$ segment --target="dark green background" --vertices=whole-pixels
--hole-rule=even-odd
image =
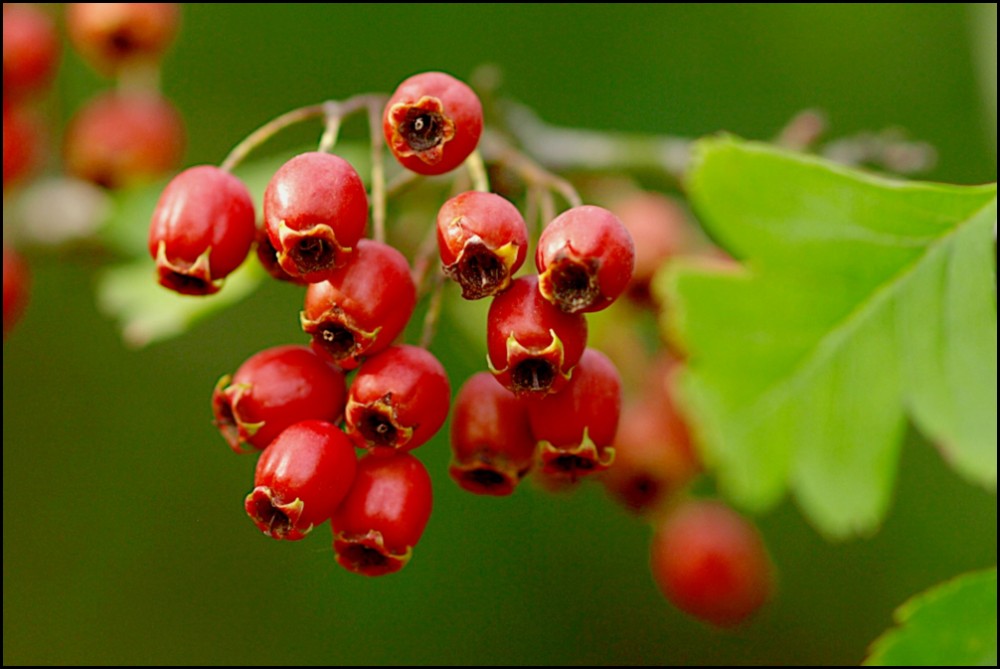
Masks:
[[[657,593],[647,567],[648,528],[608,503],[597,487],[556,498],[527,487],[510,499],[478,499],[460,492],[446,476],[447,443],[439,438],[419,451],[435,478],[436,510],[414,559],[402,574],[379,580],[359,578],[335,566],[326,528],[296,545],[268,541],[255,532],[240,506],[252,478],[253,460],[235,457],[212,429],[208,399],[217,378],[263,347],[299,340],[297,289],[270,285],[245,303],[176,340],[138,352],[123,348],[112,323],[96,313],[92,292],[94,259],[34,251],[34,298],[24,322],[4,348],[3,467],[4,663],[421,664],[857,663],[903,599],[959,572],[997,563],[997,499],[956,479],[930,446],[914,437],[905,448],[896,502],[880,535],[844,545],[827,545],[788,503],[759,521],[781,573],[780,596],[754,623],[736,633],[716,633],[674,611]],[[898,125],[939,148],[940,162],[932,177],[962,183],[996,180],[995,118],[986,118],[977,80],[971,25],[977,17],[964,5],[765,6],[527,5],[211,5],[185,5],[182,35],[165,65],[164,88],[184,113],[190,133],[189,162],[218,162],[235,142],[260,123],[297,105],[369,91],[388,91],[412,72],[440,68],[465,77],[479,64],[496,63],[505,74],[505,90],[556,124],[696,136],[724,129],[752,138],[766,138],[805,106],[825,109],[837,135]],[[481,350],[445,330],[435,343],[456,383],[483,366]],[[68,54],[59,88],[64,114],[104,83]]]

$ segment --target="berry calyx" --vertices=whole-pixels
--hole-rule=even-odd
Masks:
[[[4,246],[3,253],[3,334],[4,340],[20,319],[27,304],[30,285],[30,274],[27,263],[19,254]]]
[[[301,318],[303,330],[312,337],[313,348],[344,369],[355,369],[364,357],[373,355],[389,347],[405,328],[416,306],[416,290],[406,258],[396,249],[386,244],[369,240],[360,240],[350,260],[342,267],[331,272],[328,280],[310,285],[306,292],[305,305]]]
[[[353,572],[369,576],[381,576],[399,571],[408,563],[430,517],[433,501],[431,478],[418,459],[407,453],[399,453],[388,457],[366,456],[359,461],[354,483],[347,496],[332,517],[331,524],[334,536],[333,547],[338,564]]]
[[[528,246],[526,223],[517,208],[507,200],[495,194],[472,191],[453,197],[441,207],[437,217],[437,234],[440,256],[445,274],[460,284],[464,299],[474,300],[494,295],[507,289],[513,276],[524,262]]]
[[[536,253],[536,265],[539,272],[539,290],[546,299],[568,313],[588,313],[602,310],[610,306],[627,287],[632,277],[635,254],[633,240],[621,221],[611,212],[600,207],[585,205],[568,210],[553,220],[542,233]]]
[[[315,283],[327,279],[330,271],[345,264],[367,228],[368,200],[364,185],[359,175],[346,160],[328,153],[311,152],[299,155],[284,164],[271,179],[264,194],[264,221],[270,240],[277,253],[278,262],[285,272],[308,283]]]
[[[259,352],[244,362],[232,377],[224,376],[216,386],[212,400],[216,426],[234,451],[241,453],[255,449],[263,450],[286,428],[301,421],[313,419],[337,424],[342,418],[346,399],[346,384],[342,372],[330,365],[305,346],[279,346]]]
[[[148,181],[169,172],[181,161],[185,142],[185,132],[182,119],[174,107],[165,99],[156,94],[111,92],[103,94],[89,101],[74,116],[69,125],[64,139],[63,152],[67,170],[70,174],[104,187],[114,189]]]
[[[483,123],[482,106],[477,95],[464,83],[447,74],[439,72],[427,72],[412,76],[400,84],[386,105],[383,115],[383,130],[387,144],[398,161],[409,170],[424,175],[440,175],[456,169],[476,149],[482,132]]]
[[[620,417],[622,386],[620,376],[613,363],[603,354],[593,349],[586,349],[574,371],[573,376],[563,391],[528,404],[528,413],[531,429],[538,443],[539,467],[543,474],[552,477],[574,480],[608,469],[614,462],[615,454],[613,443]]]
[[[173,42],[178,29],[180,16],[178,3],[70,3],[67,7],[67,27],[70,39],[74,46],[91,65],[102,72],[112,73],[131,63],[159,59]]]
[[[148,246],[150,254],[156,261],[160,285],[179,293],[190,295],[205,295],[217,292],[221,286],[220,281],[242,264],[250,250],[256,230],[253,202],[245,185],[231,174],[213,166],[197,166],[184,171],[175,177],[163,192],[152,217]]]
[[[656,530],[651,547],[651,565],[654,579],[666,598],[684,612],[717,626],[730,627],[742,623],[763,606],[773,593],[773,567],[762,539],[754,526],[734,511],[721,503],[708,501],[693,501],[680,505]]]
[[[357,463],[353,446],[340,429],[330,423],[312,420],[295,424],[285,429],[263,453],[257,463],[254,481],[255,488],[245,499],[245,510],[261,532],[270,537],[283,540],[299,540],[305,537],[315,526],[328,520],[346,496],[354,480]]]
[[[537,289],[538,277],[530,276],[513,280],[509,289],[494,298],[488,314],[487,337],[488,360],[491,371],[501,384],[516,395],[538,398],[560,391],[568,382],[586,346],[587,324],[583,315],[566,313],[545,300]]]
[[[530,471],[534,462],[535,440],[530,428],[526,403],[501,386],[488,372],[480,372],[471,377],[463,386],[456,397],[451,422],[451,445],[453,457],[448,471],[452,479],[464,489],[475,494],[499,496],[511,495],[519,483]]]
[[[397,451],[410,451],[429,441],[442,426],[448,414],[450,399],[450,386],[445,369],[433,354],[422,348],[406,345],[391,347],[364,362],[358,372],[350,387],[345,415],[346,432],[358,447],[368,449],[382,456]]]

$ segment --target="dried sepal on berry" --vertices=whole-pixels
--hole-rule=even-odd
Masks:
[[[528,248],[527,229],[524,219],[515,206],[505,199],[495,194],[470,191],[452,198],[440,208],[437,219],[437,234],[440,256],[445,274],[461,285],[464,299],[473,300],[491,296],[507,289],[514,275],[524,262]]]
[[[427,72],[412,76],[400,84],[386,105],[383,115],[383,130],[387,145],[400,163],[406,168],[423,175],[437,175],[449,172],[460,166],[477,147],[483,126],[482,107],[478,97],[467,85],[451,76],[440,72]]]

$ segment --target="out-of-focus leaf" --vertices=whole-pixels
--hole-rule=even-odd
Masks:
[[[898,453],[908,417],[941,448],[947,462],[968,479],[994,490],[997,471],[997,342],[993,230],[996,220],[996,186],[964,187],[889,181],[806,157],[731,139],[711,139],[700,144],[690,186],[692,199],[710,233],[746,265],[741,272],[682,266],[660,278],[658,289],[668,302],[666,327],[686,348],[690,362],[681,387],[705,453],[726,492],[742,505],[761,511],[792,490],[807,516],[829,537],[874,531],[886,513],[898,465]]]
[[[996,666],[997,656],[997,588],[996,569],[965,575],[938,586],[910,600],[898,609],[895,616],[898,627],[886,633],[873,644],[866,665],[874,666]]]

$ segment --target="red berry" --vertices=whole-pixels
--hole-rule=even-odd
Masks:
[[[615,461],[615,452],[612,444],[619,424],[622,388],[620,376],[614,364],[603,354],[593,349],[587,349],[581,358],[568,385],[559,393],[529,404],[528,411],[532,431],[538,443],[541,471],[546,475],[574,480],[607,469]]]
[[[320,358],[306,346],[280,346],[257,353],[242,364],[233,376],[225,376],[219,381],[213,394],[213,409],[218,429],[235,452],[246,452],[252,448],[263,450],[287,427],[305,420],[321,420],[331,423],[341,422],[346,401],[346,386],[343,374]]]
[[[429,441],[442,426],[448,414],[450,398],[450,386],[446,371],[439,361],[427,350],[415,346],[402,345],[391,347],[363,363],[349,390],[345,419],[347,433],[358,447],[370,449],[377,454],[386,454],[395,451],[410,451]]]
[[[272,177],[264,195],[264,215],[266,228],[272,244],[276,250],[279,264],[289,274],[310,283],[324,281],[332,270],[345,264],[367,228],[368,200],[364,185],[359,175],[346,160],[331,154],[312,152],[299,155],[286,163]]]
[[[24,179],[29,176],[40,162],[42,137],[39,125],[30,110],[4,104],[3,109],[3,187],[6,191],[8,186]]]
[[[360,240],[351,258],[343,267],[332,271],[327,281],[310,285],[307,290],[302,320],[303,330],[313,337],[313,347],[343,369],[353,369],[359,365],[362,357],[373,355],[389,347],[405,328],[416,306],[416,290],[406,258],[396,249],[386,244],[369,240]]]
[[[459,486],[476,494],[500,496],[512,494],[516,486],[528,473],[533,466],[536,442],[529,425],[526,403],[501,386],[488,372],[481,372],[470,378],[463,386],[456,397],[451,424],[451,443],[453,458],[448,472]]]
[[[159,281],[164,286],[181,294],[202,295],[218,292],[219,281],[240,266],[249,253],[256,230],[253,202],[245,185],[233,175],[213,166],[197,166],[184,171],[175,177],[163,192],[152,218],[148,246],[150,254],[156,259]]]
[[[56,70],[59,58],[60,46],[58,35],[53,21],[46,13],[27,3],[3,3],[3,96],[5,104],[14,98],[20,98],[27,94],[40,91],[49,85]]]
[[[20,319],[28,300],[30,284],[30,273],[27,264],[21,256],[12,250],[4,247],[3,252],[3,334],[5,339],[10,332]]]
[[[400,453],[387,457],[364,457],[359,461],[355,481],[346,498],[334,514],[331,523],[334,535],[333,547],[338,563],[350,571],[369,576],[381,576],[398,571],[406,565],[412,556],[412,550],[422,536],[432,510],[432,486],[430,478],[422,463],[410,454]]]
[[[539,288],[544,297],[564,311],[571,313],[585,313],[603,310],[612,304],[627,287],[632,276],[635,252],[632,238],[622,223],[609,210],[589,205],[572,208],[560,215],[548,225],[541,236],[536,254],[536,263],[539,273]]]
[[[160,59],[174,40],[179,26],[180,12],[178,3],[69,3],[67,7],[67,27],[71,41],[76,48],[93,67],[105,72],[114,72],[123,66],[136,61]]]
[[[102,94],[86,103],[71,119],[64,139],[63,152],[67,171],[74,176],[108,188],[114,189],[149,181],[169,172],[181,162],[185,141],[185,132],[183,122],[178,112],[167,100],[155,94],[110,92]]]
[[[406,168],[423,175],[439,175],[455,170],[477,147],[483,128],[482,106],[476,94],[464,83],[447,74],[439,72],[427,72],[412,76],[400,84],[386,105],[383,117],[383,128],[387,144],[398,161]]]
[[[276,539],[297,540],[304,538],[314,526],[329,519],[344,499],[354,481],[357,464],[354,448],[341,430],[332,424],[316,420],[311,420],[295,424],[283,431],[263,453],[257,463],[254,481],[255,488],[245,499],[245,509],[250,517],[264,534]]]
[[[747,619],[766,603],[773,591],[773,568],[765,546],[756,528],[734,511],[719,502],[694,501],[686,503],[675,510],[655,532],[651,552],[651,565],[654,579],[666,598],[684,612],[717,626],[726,627],[737,625]]]
[[[650,300],[650,284],[654,276],[667,260],[694,250],[695,242],[694,228],[681,204],[674,199],[658,193],[644,192],[627,198],[614,207],[615,212],[631,235],[635,243],[635,269],[628,290],[629,296],[644,304]]]
[[[586,346],[587,324],[583,315],[565,313],[544,299],[537,289],[537,276],[521,277],[512,282],[509,289],[495,297],[489,310],[487,332],[488,359],[491,371],[502,384],[517,395],[537,398],[560,391],[568,382]]]
[[[507,289],[513,276],[524,262],[528,247],[527,228],[523,218],[515,206],[500,196],[490,193],[471,191],[456,196],[443,205],[437,217],[437,233],[440,255],[446,274],[461,285],[464,298],[472,300],[494,295]]]

